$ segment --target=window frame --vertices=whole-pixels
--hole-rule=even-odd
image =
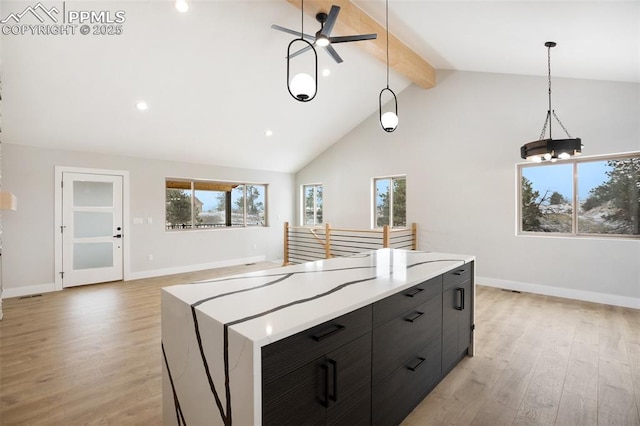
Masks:
[[[393,175],[376,177],[372,178],[372,229],[382,229],[385,225],[379,226],[377,224],[378,220],[377,197],[377,182],[383,180],[389,180],[389,228],[402,229],[406,228],[406,216],[405,219],[405,226],[402,227],[393,225],[394,221],[393,212],[394,208],[393,181],[396,180],[401,179],[405,181],[405,213],[406,211],[406,192],[407,174],[403,175]]]
[[[548,163],[533,163],[529,162],[516,164],[517,193],[516,206],[516,236],[530,236],[560,238],[594,238],[617,239],[627,239],[636,240],[640,239],[640,235],[624,234],[611,234],[579,232],[578,222],[579,212],[579,181],[578,168],[579,164],[615,160],[624,160],[632,158],[640,158],[640,152],[628,152],[612,154],[574,157],[566,160],[559,160],[553,164]],[[523,223],[522,216],[523,212],[522,199],[522,170],[527,168],[559,165],[572,164],[572,192],[571,197],[572,217],[571,224],[572,232],[555,232],[533,231],[524,231],[522,228]]]
[[[225,229],[236,229],[268,227],[268,189],[269,185],[266,183],[253,183],[233,181],[214,180],[179,178],[167,177],[165,180],[164,190],[165,194],[165,232],[190,231],[203,231]],[[243,215],[242,224],[234,225],[231,218],[231,225],[227,225],[227,219],[223,225],[216,224],[211,226],[197,226],[196,203],[196,191],[213,191],[225,193],[225,217],[230,217],[233,208],[231,200],[231,192],[239,186],[243,186]],[[181,189],[190,191],[191,205],[191,222],[188,226],[177,228],[169,228],[167,221],[167,189]],[[250,225],[247,221],[247,186],[261,186],[264,190],[264,223],[260,225]],[[190,188],[169,188],[169,183],[187,185]],[[204,188],[197,188],[197,186],[203,186]],[[212,188],[205,188],[208,186]]]
[[[322,183],[311,183],[307,184],[301,184],[301,209],[300,220],[301,226],[314,227],[320,226],[324,224],[324,188]],[[313,224],[306,224],[306,188],[310,187],[314,188],[313,189]],[[322,188],[322,221],[318,222],[317,215],[317,191],[318,187]]]

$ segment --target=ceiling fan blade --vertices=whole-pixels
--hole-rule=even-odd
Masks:
[[[312,48],[311,46],[307,46],[289,55],[289,59],[293,58],[305,52],[306,52]]]
[[[273,24],[271,28],[299,37],[303,36],[302,37],[309,40],[315,41],[315,36],[307,34],[304,34],[298,31],[296,31],[283,27]]]
[[[365,34],[361,35],[345,36],[330,37],[330,39],[329,39],[331,43],[339,43],[359,41],[368,40],[372,40],[377,38],[377,34]]]
[[[324,47],[332,58],[338,63],[342,63],[344,61],[343,60],[331,45],[327,45],[329,46]]]
[[[340,6],[332,5],[326,21],[325,22],[320,32],[320,33],[328,38],[330,35],[337,20],[338,15],[340,11]]]

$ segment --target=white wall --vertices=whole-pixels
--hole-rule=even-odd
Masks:
[[[121,170],[130,171],[130,223],[135,217],[144,218],[144,224],[125,224],[125,234],[130,243],[131,278],[147,277],[237,263],[246,261],[282,259],[282,223],[292,219],[294,178],[291,174],[116,156],[46,149],[2,143],[2,161],[3,187],[13,192],[18,198],[18,211],[3,213],[3,258],[4,298],[53,289],[55,273],[54,258],[54,167],[59,166]],[[268,219],[269,227],[168,232],[164,230],[165,194],[164,182],[166,177],[177,177],[228,180],[241,182],[268,183]],[[148,254],[153,254],[153,261],[148,260]],[[147,223],[147,218],[152,218],[152,224]]]
[[[519,149],[522,144],[538,138],[547,110],[546,78],[482,73],[444,71],[438,73],[438,85],[427,91],[412,85],[398,96],[399,128],[389,135],[379,127],[377,112],[296,174],[296,186],[311,182],[324,184],[324,219],[335,227],[367,228],[371,222],[371,178],[377,176],[407,174],[408,222],[417,222],[419,231],[419,249],[477,255],[477,283],[640,308],[640,240],[596,239],[516,236],[516,164],[520,162]],[[553,79],[553,108],[574,137],[582,137],[585,155],[640,151],[640,84],[564,79]],[[561,135],[556,124],[553,137]]]

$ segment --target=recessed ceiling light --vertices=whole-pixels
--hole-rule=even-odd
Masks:
[[[322,76],[326,77],[330,75],[331,73],[330,69],[326,68],[322,70]]]
[[[270,130],[268,128],[265,132],[265,134],[268,138],[269,137],[273,135],[273,132]]]
[[[148,105],[147,103],[143,101],[140,101],[136,103],[136,108],[141,111],[144,111],[148,109]]]
[[[174,5],[176,9],[177,10],[182,13],[186,13],[189,9],[189,5],[187,1],[185,0],[176,0],[174,4]]]

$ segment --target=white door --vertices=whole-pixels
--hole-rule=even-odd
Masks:
[[[62,172],[62,243],[63,287],[114,281],[123,279],[123,198],[123,176],[114,175]]]

